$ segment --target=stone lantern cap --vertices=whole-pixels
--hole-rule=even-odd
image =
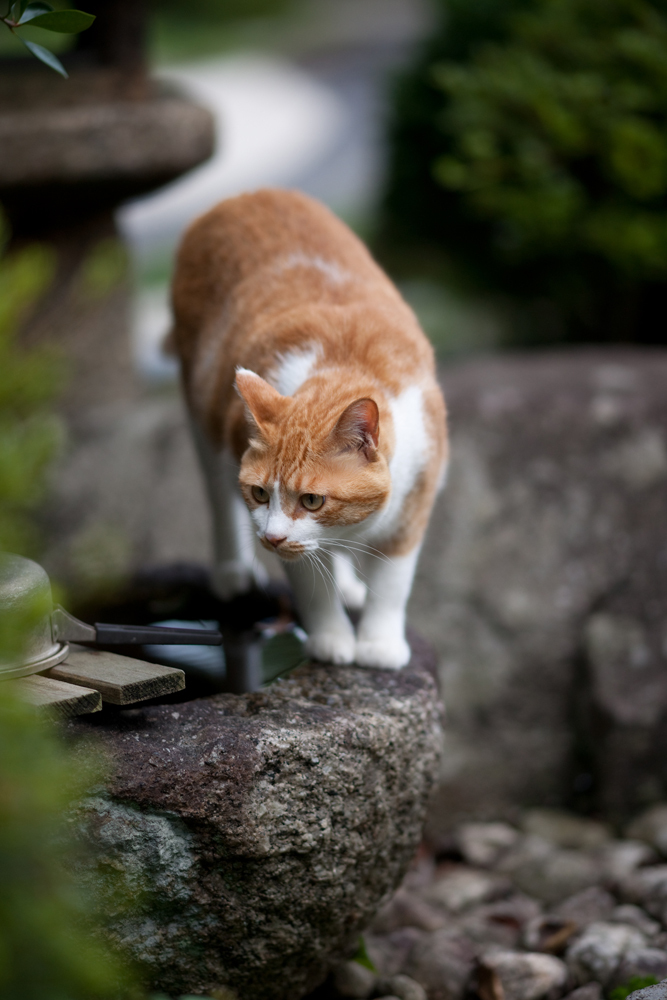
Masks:
[[[72,74],[68,81],[54,81],[43,72],[0,73],[0,149],[0,197],[15,227],[36,231],[58,222],[57,216],[68,217],[111,209],[125,199],[144,193],[172,180],[206,160],[214,149],[214,121],[211,113],[185,97],[146,79],[138,87],[135,80],[125,82],[117,71],[90,69]]]

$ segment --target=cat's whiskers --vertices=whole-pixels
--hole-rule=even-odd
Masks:
[[[391,559],[383,553],[369,544],[356,540],[343,539],[327,537],[319,539],[319,544],[329,543],[333,546],[342,550],[346,550],[353,554],[357,554],[379,559],[391,565]]]
[[[334,593],[339,596],[343,604],[345,604],[344,594],[336,579],[335,574],[325,563],[321,556],[313,553],[313,557],[321,572],[325,583],[330,580],[334,589]]]

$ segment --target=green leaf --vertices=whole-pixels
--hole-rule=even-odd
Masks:
[[[27,0],[16,0],[16,2],[11,5],[10,16],[13,21],[18,22],[24,11],[27,5]]]
[[[22,0],[14,5],[14,9],[18,8],[17,13],[20,17],[16,18],[18,24],[25,24],[37,17],[43,14],[52,12],[54,8],[48,3],[37,0],[27,4]]]
[[[44,63],[64,77],[68,79],[68,75],[58,58],[44,47],[21,38],[23,43],[35,57]]]
[[[95,19],[95,16],[78,10],[70,10],[42,12],[34,14],[30,13],[30,17],[26,21],[26,16],[29,12],[29,7],[21,19],[20,24],[30,23],[31,27],[38,27],[58,33],[76,34],[90,27]]]
[[[368,954],[363,936],[360,935],[357,951],[351,960],[368,969],[372,972],[377,973],[378,971]]]

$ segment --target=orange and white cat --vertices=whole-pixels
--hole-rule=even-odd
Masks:
[[[407,664],[411,653],[405,639],[405,612],[422,540],[438,485],[443,481],[447,454],[445,406],[436,380],[433,351],[410,308],[355,235],[323,205],[297,192],[264,190],[223,201],[191,225],[180,246],[173,284],[173,343],[181,361],[183,383],[213,511],[215,544],[214,587],[223,599],[249,588],[257,575],[251,526],[264,546],[282,558],[305,630],[309,655],[324,661],[397,669]],[[363,608],[356,633],[343,606]],[[365,586],[354,573],[354,562],[363,567]]]

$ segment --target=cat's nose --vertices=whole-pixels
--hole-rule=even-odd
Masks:
[[[282,542],[286,541],[286,536],[280,537],[274,535],[266,534],[265,537],[266,541],[277,549]]]

